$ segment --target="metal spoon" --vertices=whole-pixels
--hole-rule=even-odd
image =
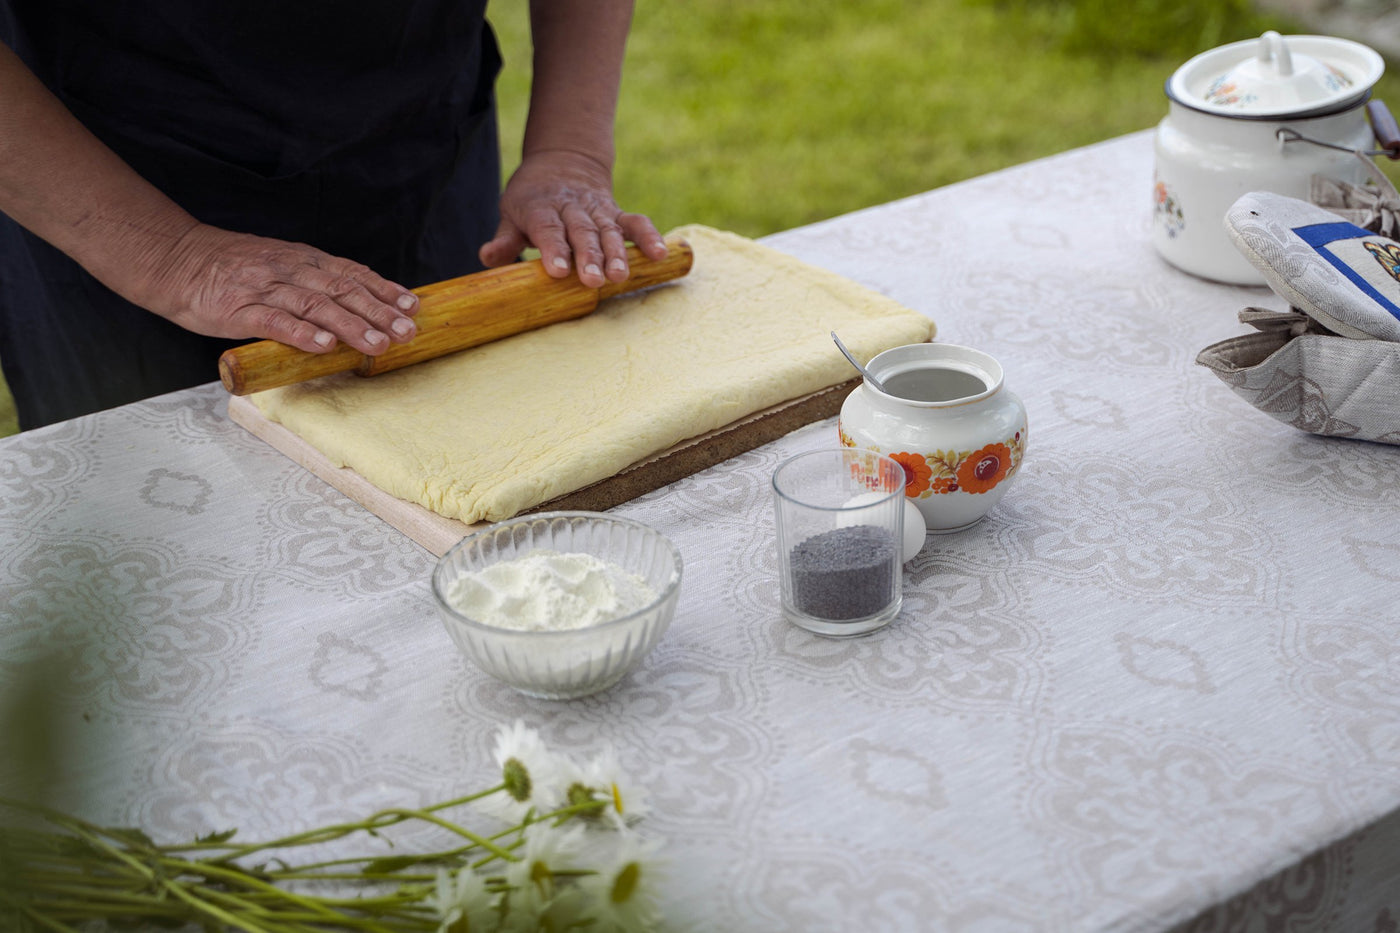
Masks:
[[[878,391],[885,392],[884,386],[856,360],[833,330],[830,334],[837,347],[846,358],[860,373],[869,384]]]

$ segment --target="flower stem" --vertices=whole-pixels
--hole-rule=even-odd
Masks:
[[[392,809],[378,812],[359,822],[335,824],[264,842],[233,845],[226,843],[197,843],[190,845],[165,847],[166,851],[175,852],[216,847],[227,851],[216,858],[220,861],[230,861],[256,852],[329,841],[360,831],[370,832],[403,822],[416,814],[433,813],[472,802],[505,790],[504,782],[490,789],[428,806],[419,810]]]

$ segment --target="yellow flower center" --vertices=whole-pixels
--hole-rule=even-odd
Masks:
[[[567,795],[568,803],[572,806],[582,806],[594,802],[594,798],[593,791],[587,786],[579,782],[575,782],[568,787]]]
[[[611,901],[615,904],[622,904],[628,901],[634,893],[639,881],[641,870],[639,863],[634,861],[626,864],[618,873],[614,881],[610,895]]]
[[[518,802],[524,803],[530,799],[532,791],[532,783],[529,772],[525,765],[516,758],[512,757],[505,761],[503,768],[503,778],[506,789],[510,796]]]
[[[536,860],[531,864],[530,878],[539,890],[542,896],[549,896],[552,886],[552,873],[548,865],[544,861]]]

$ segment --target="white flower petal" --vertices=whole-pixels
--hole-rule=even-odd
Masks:
[[[615,749],[607,747],[589,762],[585,770],[586,781],[608,805],[607,811],[617,820],[628,824],[640,819],[650,812],[645,793],[641,786],[629,778],[622,768]]]
[[[596,933],[640,933],[654,929],[661,916],[658,905],[658,884],[663,862],[657,855],[659,844],[628,832],[619,834],[613,859],[595,875],[580,879],[579,888],[588,898],[587,915],[596,921]]]
[[[465,916],[467,920],[467,930],[488,929],[494,920],[494,897],[488,889],[486,881],[468,866],[464,866],[454,873],[439,868],[437,872],[435,890],[431,903],[441,921],[439,929],[444,931]]]

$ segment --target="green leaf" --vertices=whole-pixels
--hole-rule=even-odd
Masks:
[[[208,834],[196,837],[196,843],[214,843],[214,844],[227,842],[235,836],[237,829],[233,828],[220,832],[212,832]]]
[[[250,867],[229,863],[221,863],[226,867],[240,871],[253,877],[265,880],[269,879],[271,871],[291,871],[294,867],[280,857],[272,857],[267,861],[256,863]]]
[[[364,874],[390,874],[429,860],[415,855],[401,855],[399,856],[389,856],[373,859],[366,864],[362,870]]]

